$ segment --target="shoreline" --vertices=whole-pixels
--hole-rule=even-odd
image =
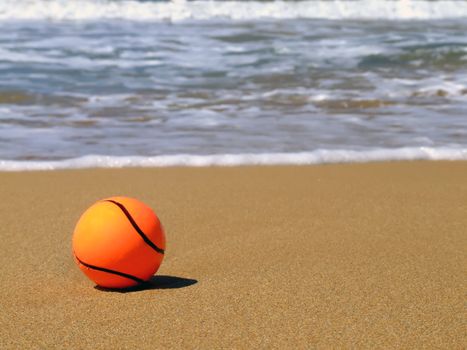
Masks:
[[[217,347],[368,347],[432,347],[461,348],[465,343],[463,302],[466,258],[462,248],[466,245],[467,209],[467,162],[420,161],[300,166],[274,166],[90,169],[24,172],[0,172],[0,237],[3,243],[0,257],[1,307],[0,347],[72,347],[102,349],[112,347]],[[71,256],[71,238],[74,226],[82,212],[96,200],[115,195],[126,195],[140,199],[156,211],[166,230],[167,252],[153,287],[122,293],[98,290],[79,270]]]
[[[399,148],[379,148],[362,150],[340,149],[317,149],[313,151],[305,151],[289,153],[234,153],[198,155],[194,154],[182,154],[147,156],[126,156],[92,155],[56,160],[10,160],[0,159],[0,172],[13,171],[54,170],[67,169],[93,169],[97,168],[108,169],[137,168],[200,167],[268,166],[281,166],[335,164],[361,164],[387,162],[414,161],[467,161],[467,148],[457,147],[403,147]]]

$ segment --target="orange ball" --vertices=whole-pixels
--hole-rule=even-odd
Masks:
[[[146,205],[138,200],[126,197],[111,197],[97,202],[84,212],[76,225],[73,236],[73,253],[76,262],[85,275],[98,285],[107,288],[124,288],[134,286],[148,280],[155,274],[163,260],[165,248],[165,235],[157,215]]]

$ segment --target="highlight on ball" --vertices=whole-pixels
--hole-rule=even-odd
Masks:
[[[155,274],[163,260],[165,249],[165,234],[159,219],[152,209],[140,201],[129,197],[112,197],[98,201],[84,212],[76,225],[73,235],[73,254],[76,262],[85,275],[101,287],[110,288],[124,288],[134,286],[148,280]]]

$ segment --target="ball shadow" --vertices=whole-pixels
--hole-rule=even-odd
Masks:
[[[153,276],[147,281],[138,285],[132,287],[117,289],[112,289],[101,287],[96,285],[94,288],[100,291],[107,292],[127,293],[134,292],[149,290],[158,289],[176,289],[188,287],[197,283],[198,281],[194,279],[172,276],[164,275],[156,275],[158,276]]]

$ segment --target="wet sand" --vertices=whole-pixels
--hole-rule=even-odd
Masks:
[[[47,172],[0,173],[0,283],[0,348],[193,348],[439,348],[460,349],[466,346],[464,306],[467,234],[467,162],[414,162],[289,167],[181,168],[53,171]],[[71,255],[71,239],[73,228],[81,213],[96,200],[114,195],[125,195],[139,198],[155,209],[167,230],[167,252],[161,268],[149,287],[124,293],[99,290],[77,268]]]

